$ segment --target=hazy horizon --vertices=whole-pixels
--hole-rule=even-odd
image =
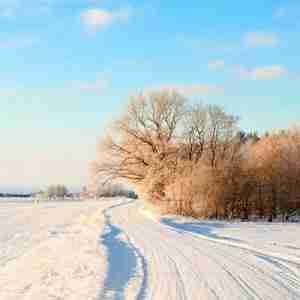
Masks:
[[[3,186],[5,185],[0,185],[0,193],[25,194],[33,193],[37,192],[41,190],[46,190],[48,186],[47,185],[41,186],[33,186],[35,185],[29,186],[25,186],[21,184],[19,185],[11,185]],[[73,192],[74,193],[82,191],[84,185],[80,185],[82,186],[67,186],[69,192]]]

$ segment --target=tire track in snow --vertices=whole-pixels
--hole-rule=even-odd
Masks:
[[[244,291],[248,295],[249,299],[267,299],[260,297],[258,292],[253,289],[250,284],[239,275],[234,270],[230,265],[239,265],[242,269],[252,273],[254,279],[257,274],[262,274],[261,281],[266,285],[273,289],[277,289],[279,293],[283,294],[284,289],[286,294],[290,294],[289,298],[278,298],[281,299],[300,299],[300,280],[299,273],[300,269],[297,257],[296,262],[291,260],[291,256],[289,256],[287,260],[286,256],[281,257],[277,254],[273,255],[268,252],[258,249],[234,243],[221,240],[219,238],[215,239],[201,235],[194,234],[184,230],[181,223],[179,228],[175,228],[164,223],[167,227],[166,229],[180,234],[183,241],[186,240],[195,241],[196,245],[190,244],[201,254],[205,248],[201,247],[201,240],[206,241],[215,249],[210,254],[206,253],[208,259],[211,259],[223,269]],[[253,264],[243,258],[244,255],[247,258],[263,260],[263,265],[256,262]],[[237,259],[237,252],[241,256]],[[267,272],[271,268],[272,272]]]
[[[110,213],[110,211],[118,207],[127,205],[133,201],[127,201],[111,206],[103,212],[105,219],[105,230],[100,238],[100,242],[105,246],[107,253],[108,268],[103,288],[98,298],[100,300],[110,299],[117,300],[121,300],[126,299],[128,292],[132,298],[134,293],[134,299],[142,300],[146,297],[147,281],[147,264],[145,259],[140,252],[134,245],[128,235],[119,227],[113,223]],[[138,286],[136,288],[136,282],[138,282]]]
[[[231,255],[232,251],[231,248],[237,248],[237,250],[257,258],[263,261],[264,265],[272,265],[274,270],[273,274],[266,274],[265,270],[259,264],[253,265],[242,259],[238,262],[242,267],[247,269],[252,272],[258,272],[264,275],[269,275],[268,280],[271,280],[275,283],[291,293],[295,297],[300,299],[299,293],[296,293],[291,290],[292,287],[300,292],[300,281],[299,276],[300,266],[296,258],[297,262],[291,261],[290,256],[288,260],[285,256],[281,257],[277,254],[273,255],[272,253],[259,250],[255,248],[236,245],[235,243],[220,241],[220,239],[215,240],[201,235],[198,236],[192,233],[186,232],[184,230],[170,227],[170,229],[183,234],[182,238],[184,239],[187,237],[196,241],[203,239],[215,245],[215,254],[221,253],[219,261],[221,267],[224,263],[224,258],[226,258],[225,262],[229,260],[233,263],[237,263],[236,257]],[[241,280],[237,275],[236,282],[243,282],[247,289],[251,291],[245,281]],[[201,248],[197,247],[195,247],[199,251],[203,250]],[[224,245],[224,247],[218,247],[218,244]],[[226,256],[223,254],[226,250]],[[277,275],[281,275],[279,279]],[[226,266],[225,269],[227,271]],[[230,273],[234,277],[234,275]]]
[[[300,258],[296,256],[284,255],[267,251],[263,251],[254,247],[244,244],[239,241],[236,242],[235,239],[222,238],[220,237],[215,237],[211,234],[207,235],[202,233],[194,233],[194,232],[184,228],[186,224],[177,224],[167,219],[163,218],[161,222],[172,230],[182,235],[186,235],[198,238],[198,239],[202,239],[206,241],[236,248],[240,249],[268,257],[270,257],[293,264],[300,267]]]
[[[231,241],[224,241],[216,240],[189,233],[184,233],[159,222],[146,218],[140,214],[136,203],[131,202],[122,207],[115,207],[111,212],[111,216],[115,224],[125,232],[133,241],[146,260],[150,275],[145,299],[171,300],[196,299],[278,299],[283,300],[300,299],[300,291],[299,287],[300,277],[300,270],[296,261],[286,260],[279,257],[269,257],[265,251],[255,251],[246,247],[238,247],[238,244]],[[259,257],[262,253],[266,256]],[[271,258],[271,261],[263,258]]]

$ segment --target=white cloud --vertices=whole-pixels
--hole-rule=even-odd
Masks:
[[[176,35],[176,39],[182,48],[182,46],[198,51],[199,49],[201,50],[205,49],[205,50],[222,52],[223,53],[232,53],[237,50],[240,46],[239,44],[230,42],[224,42],[224,40],[223,39],[219,40],[211,40],[203,39],[197,36],[182,34]]]
[[[96,81],[92,82],[87,82],[79,81],[73,82],[74,86],[76,86],[81,91],[94,94],[101,95],[102,95],[108,86],[108,80],[104,78],[98,78]]]
[[[224,69],[225,65],[225,61],[221,59],[216,59],[218,60],[213,60],[208,62],[208,68],[211,70],[219,70]]]
[[[276,18],[282,18],[286,16],[287,16],[288,12],[288,11],[287,7],[282,6],[277,8],[274,11],[273,16]]]
[[[3,48],[21,48],[30,47],[34,45],[39,42],[39,39],[37,37],[29,36],[17,36],[13,37],[1,37],[0,44],[0,49]]]
[[[299,21],[300,13],[300,2],[296,0],[297,1],[287,1],[279,6],[276,7],[273,12],[273,17],[276,19],[285,19],[289,21],[290,22],[292,21],[293,23]]]
[[[92,31],[96,31],[104,28],[116,22],[120,22],[129,20],[128,19],[130,14],[128,9],[121,9],[117,11],[109,11],[101,9],[90,9],[83,11],[80,16],[82,23],[88,30]]]
[[[0,0],[0,17],[12,18],[16,18],[20,16],[27,16],[27,17],[43,15],[49,12],[51,6],[54,2],[55,1],[43,0],[26,0],[28,1],[22,0]]]
[[[165,90],[176,91],[181,94],[192,97],[193,96],[201,96],[212,94],[219,94],[224,92],[224,88],[222,86],[206,84],[194,84],[182,85],[178,85],[174,84],[176,85],[164,85],[157,87],[159,88],[154,88],[148,89],[148,91],[159,90]]]
[[[1,1],[0,2],[0,16],[3,17],[10,17],[14,16],[20,4],[18,0],[13,0],[11,1],[7,0],[3,0]]]
[[[2,99],[9,98],[13,98],[18,96],[19,94],[18,90],[19,91],[17,87],[16,88],[10,87],[12,88],[5,88],[1,87],[0,90],[0,96]]]
[[[81,15],[81,19],[84,25],[89,28],[92,29],[96,29],[100,27],[108,26],[109,25],[113,22],[114,18],[113,14],[110,12],[102,10],[96,9],[91,9],[84,11]]]
[[[257,80],[270,80],[279,78],[287,74],[288,73],[287,69],[283,66],[277,65],[273,65],[269,66],[266,66],[258,67],[251,69],[243,68],[245,67],[240,67],[236,70],[239,76],[246,79]]]
[[[274,47],[278,45],[279,41],[279,39],[277,35],[273,33],[259,32],[249,32],[244,35],[243,40],[244,45],[249,48],[266,47]]]
[[[217,52],[223,56],[224,54],[229,55],[234,55],[246,49],[250,49],[262,47],[266,47],[270,48],[278,46],[280,42],[280,38],[276,33],[260,31],[252,31],[250,32],[246,32],[237,40],[227,41],[223,39],[211,41],[202,39],[195,36],[178,35],[177,39],[181,46],[187,47],[195,50],[204,49],[212,52],[213,53]],[[209,62],[208,67],[211,69],[218,69],[224,67],[222,59],[217,59]]]

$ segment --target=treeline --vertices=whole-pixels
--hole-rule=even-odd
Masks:
[[[69,192],[66,186],[64,185],[58,184],[56,185],[50,185],[47,189],[45,193],[44,191],[44,197],[50,199],[54,199],[67,197],[69,194]]]
[[[255,133],[246,133],[240,130],[237,117],[227,113],[220,106],[189,103],[187,99],[174,91],[158,91],[130,98],[127,110],[110,127],[107,135],[101,142],[98,149],[99,156],[93,166],[94,175],[111,180],[122,178],[135,185],[138,192],[144,199],[152,202],[166,211],[183,215],[222,218],[247,218],[254,216],[271,220],[279,215],[286,220],[290,211],[300,207],[300,129],[296,128],[270,133],[260,137]]]
[[[26,194],[10,193],[0,193],[0,198],[29,198],[33,195],[31,194]]]
[[[103,181],[105,182],[98,182],[96,185],[95,183],[90,187],[89,188],[90,193],[94,195],[94,197],[99,198],[107,198],[120,197],[124,197],[133,199],[137,199],[137,196],[134,191],[133,191],[128,187],[123,184],[119,183],[107,182]]]

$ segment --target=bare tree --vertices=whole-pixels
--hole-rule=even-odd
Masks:
[[[160,162],[165,160],[177,150],[175,145],[176,135],[179,126],[178,125],[182,119],[185,111],[185,99],[174,91],[164,91],[162,92],[153,92],[149,94],[141,94],[130,99],[128,109],[120,119],[115,122],[106,138],[101,141],[99,148],[100,155],[107,153],[109,157],[100,157],[93,166],[94,173],[99,174],[104,174],[108,179],[124,178],[134,182],[139,182],[145,179],[150,168],[161,168]]]
[[[166,90],[131,96],[127,109],[121,117],[114,122],[105,138],[101,140],[98,150],[98,156],[92,167],[96,185],[102,182],[117,179],[127,180],[134,185],[142,197],[170,211],[185,215],[232,218],[240,217],[246,220],[252,215],[276,217],[278,213],[285,216],[291,207],[297,207],[300,202],[300,130],[296,128],[266,135],[260,139],[256,134],[249,134],[239,131],[237,117],[227,113],[220,106],[198,103],[190,105],[186,99],[174,91]]]
[[[68,190],[66,186],[58,184],[59,185],[53,185],[49,186],[46,193],[48,198],[51,199],[59,198],[63,198],[68,195]]]

